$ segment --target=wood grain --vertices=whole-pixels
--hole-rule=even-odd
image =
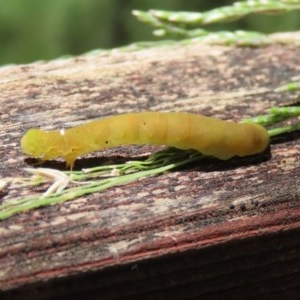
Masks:
[[[221,299],[297,299],[300,289],[300,209],[300,156],[299,131],[273,139],[269,149],[260,155],[223,161],[211,159],[153,178],[146,178],[140,181],[61,204],[34,210],[14,216],[0,222],[0,281],[1,299],[88,299]],[[0,68],[0,161],[1,177],[25,175],[23,168],[31,162],[20,153],[19,142],[22,135],[30,127],[52,128],[66,128],[90,119],[126,112],[151,110],[158,111],[187,111],[234,120],[261,113],[270,106],[297,103],[296,94],[276,94],[271,89],[287,82],[300,73],[299,47],[295,45],[275,45],[259,48],[240,48],[194,44],[194,45],[162,47],[136,51],[118,51],[23,65],[9,66]],[[94,153],[77,161],[76,168],[98,165],[106,161],[126,161],[143,157],[159,148],[130,146]],[[0,199],[3,203],[17,192],[7,188]],[[44,165],[59,168],[64,166],[61,162],[51,162]]]

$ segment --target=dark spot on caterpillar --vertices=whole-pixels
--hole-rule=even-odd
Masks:
[[[106,140],[105,143],[106,144],[110,143]]]

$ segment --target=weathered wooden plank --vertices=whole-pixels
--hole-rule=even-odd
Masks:
[[[0,288],[8,299],[37,299],[64,298],[69,295],[76,299],[95,295],[109,299],[164,299],[168,296],[178,299],[213,299],[222,295],[228,299],[277,298],[283,296],[290,299],[299,292],[300,257],[298,236],[300,225],[299,201],[300,195],[299,132],[272,139],[271,148],[261,155],[247,158],[235,158],[226,162],[210,159],[158,177],[146,179],[62,204],[39,209],[15,216],[0,222]],[[31,127],[54,128],[68,127],[90,119],[124,112],[149,110],[164,111],[186,111],[202,113],[226,119],[235,119],[260,113],[271,106],[296,102],[294,95],[277,95],[271,89],[299,74],[300,62],[297,45],[274,45],[262,48],[235,48],[195,44],[187,46],[170,47],[78,57],[18,66],[10,66],[0,69],[0,132],[1,136],[0,155],[2,176],[20,176],[28,162],[20,152],[19,141],[25,130]],[[148,154],[158,148],[133,146],[95,153],[77,161],[76,168],[99,164],[106,160],[131,160]],[[46,166],[63,167],[61,163],[52,162]],[[13,191],[8,190],[8,195],[3,194],[1,200],[5,201]]]

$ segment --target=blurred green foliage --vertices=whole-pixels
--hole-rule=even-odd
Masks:
[[[157,40],[152,34],[152,28],[137,21],[131,13],[132,9],[147,10],[152,8],[179,11],[203,11],[217,7],[231,4],[235,1],[207,1],[165,0],[135,0],[129,1],[117,0],[10,0],[0,0],[0,38],[1,42],[0,53],[0,65],[12,63],[25,63],[42,59],[51,59],[69,54],[75,55],[101,48],[112,48],[138,41]],[[254,30],[268,33],[277,31],[296,30],[300,28],[300,12],[292,12],[278,16],[253,15],[234,23],[222,24],[219,28],[232,30],[236,28]]]

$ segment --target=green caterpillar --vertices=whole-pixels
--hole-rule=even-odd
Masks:
[[[223,160],[226,160],[234,156],[238,156],[242,157],[259,153],[263,151],[268,147],[269,141],[269,136],[267,130],[262,126],[254,123],[246,124],[232,122],[190,113],[164,112],[142,112],[140,113],[131,113],[114,116],[92,121],[85,124],[64,130],[57,130],[47,131],[36,129],[32,129],[28,130],[21,140],[21,147],[23,152],[31,157],[35,157],[45,160],[49,160],[61,157],[65,160],[68,166],[72,168],[77,157],[94,151],[121,145],[138,144],[165,145],[175,147],[181,149],[194,149],[205,155],[210,155]]]

